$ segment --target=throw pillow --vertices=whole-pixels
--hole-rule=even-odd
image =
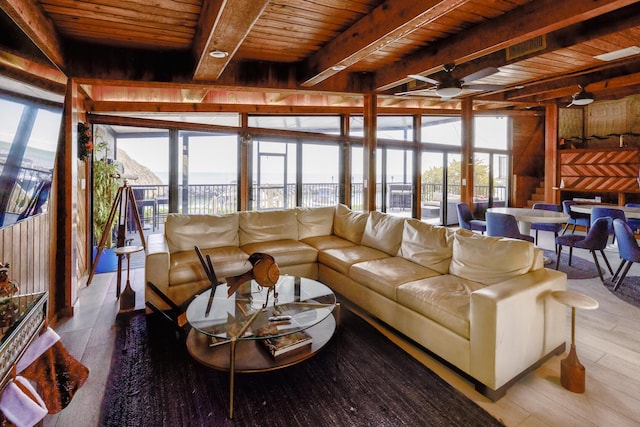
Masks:
[[[195,245],[204,248],[209,248],[231,246],[238,246],[239,242],[238,235],[238,213],[223,215],[199,215],[177,214],[169,214],[165,224],[165,234],[168,246],[171,253],[182,251],[193,251]]]
[[[447,227],[441,226],[436,226],[413,219],[409,219],[404,222],[404,227],[402,235],[402,240],[398,255],[422,266],[435,270],[442,274],[448,274],[453,250],[453,231]]]
[[[335,206],[328,206],[326,207],[309,208],[307,207],[297,207],[296,209],[298,224],[298,239],[301,240],[312,237],[332,235],[333,221],[336,208]]]
[[[534,257],[534,245],[529,242],[513,239],[486,236],[463,229],[458,229],[454,234],[453,255],[449,272],[454,275],[488,285],[495,284],[526,273],[532,269]]]
[[[368,214],[355,212],[345,205],[339,204],[336,208],[334,219],[334,234],[339,237],[346,239],[356,244],[360,244],[366,223],[368,218]]]
[[[362,237],[361,243],[366,246],[380,250],[390,255],[395,256],[398,252],[402,238],[402,232],[405,220],[401,218],[375,211],[371,211],[369,215]]]

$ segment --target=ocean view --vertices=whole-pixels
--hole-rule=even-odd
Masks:
[[[189,184],[192,185],[215,184],[229,184],[237,182],[237,175],[227,173],[205,172],[191,172],[189,178]],[[303,181],[306,183],[337,183],[337,177],[324,174],[316,174],[310,175],[308,174]],[[263,184],[272,183],[281,183],[283,178],[281,174],[263,174]],[[169,171],[163,171],[161,172],[155,171],[154,172],[162,181],[166,186],[168,183],[168,179]],[[289,182],[292,183],[295,181],[295,176],[293,177],[289,177]],[[361,177],[354,177],[355,182],[361,182]]]

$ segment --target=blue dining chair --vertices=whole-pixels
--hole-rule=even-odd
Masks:
[[[614,284],[613,290],[615,291],[625,278],[631,266],[635,262],[640,262],[640,248],[636,239],[633,231],[628,224],[619,219],[615,219],[613,222],[614,233],[617,239],[617,244],[620,256],[622,260],[612,279],[612,283]]]
[[[516,219],[514,215],[492,212],[486,212],[487,236],[501,237],[505,237],[528,241],[534,244],[534,239],[532,236],[520,233]]]
[[[604,251],[607,245],[609,235],[608,231],[612,221],[610,217],[601,217],[592,222],[589,230],[586,236],[577,234],[563,235],[556,238],[557,255],[556,270],[558,269],[563,245],[569,247],[569,258],[568,265],[571,266],[572,258],[573,248],[587,249],[591,253],[597,268],[601,280],[604,282],[602,271],[595,250],[600,252],[612,276],[613,276],[613,271],[607,258]]]
[[[572,224],[572,233],[575,233],[576,226],[580,226],[584,227],[588,233],[591,221],[589,216],[581,213],[573,212],[569,207],[573,205],[578,204],[578,202],[571,200],[564,200],[562,203],[563,212],[571,217],[567,222],[561,234],[564,235],[568,229]]]
[[[468,203],[461,202],[456,205],[457,209],[459,225],[463,228],[469,230],[476,231],[480,231],[483,235],[487,228],[486,221],[475,219],[472,214]]]
[[[637,232],[640,228],[640,219],[632,218],[627,218],[627,223],[633,232]],[[626,202],[625,207],[629,207],[640,208],[640,203],[627,203]]]
[[[559,233],[563,228],[561,224],[555,223],[531,223],[531,229],[535,231],[535,242],[537,245],[538,239],[538,233],[540,230],[545,231],[549,231],[554,233],[554,238],[557,238]],[[536,203],[531,208],[535,209],[545,210],[557,212],[562,212],[562,207],[556,204],[542,203]]]
[[[594,206],[591,210],[591,225],[596,220],[601,217],[607,217],[611,218],[611,222],[609,223],[608,232],[609,235],[613,234],[612,243],[615,243],[615,236],[613,226],[613,222],[615,219],[619,219],[625,222],[627,221],[625,213],[620,209],[608,207]]]

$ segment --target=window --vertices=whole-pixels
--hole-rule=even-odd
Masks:
[[[45,106],[26,100],[8,95],[0,95],[0,153],[0,226],[10,225],[29,216],[45,212],[47,208],[60,127],[62,108]]]
[[[422,133],[421,142],[427,144],[450,145],[457,146],[461,146],[462,141],[461,132],[461,119],[458,117],[434,116],[422,116]]]

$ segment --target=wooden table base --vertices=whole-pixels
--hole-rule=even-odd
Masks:
[[[570,350],[569,355],[561,361],[561,383],[564,388],[575,393],[585,393],[585,368],[579,361],[576,350],[575,345],[572,344]]]

